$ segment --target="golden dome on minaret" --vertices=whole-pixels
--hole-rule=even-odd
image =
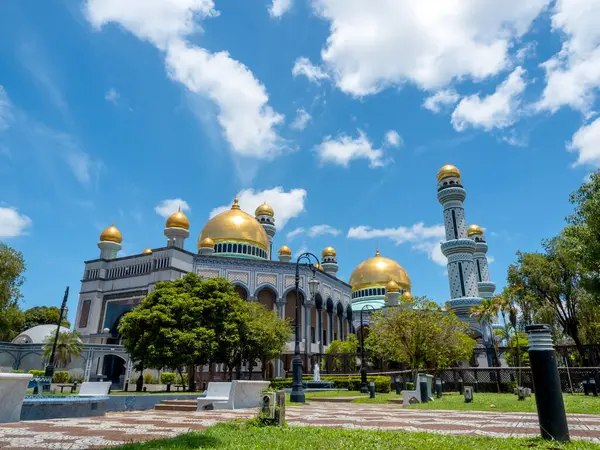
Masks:
[[[460,178],[460,173],[459,169],[452,165],[448,164],[447,164],[440,169],[437,174],[437,178],[438,182],[445,178],[450,177],[455,177]]]
[[[255,211],[255,216],[264,215],[268,215],[272,217],[274,216],[274,211],[271,206],[264,202],[263,204],[258,207]]]
[[[122,235],[120,231],[115,227],[113,223],[110,227],[106,228],[100,235],[100,242],[109,242],[122,243]]]
[[[270,246],[267,235],[261,224],[252,216],[241,210],[236,196],[230,210],[225,211],[219,214],[208,221],[204,227],[198,239],[198,246],[205,238],[211,238],[215,244],[222,242],[244,243],[257,246],[268,252]]]
[[[280,255],[284,255],[291,256],[292,253],[290,248],[286,245],[284,245],[279,249],[278,254]]]
[[[334,257],[338,254],[336,254],[336,250],[332,247],[330,246],[325,247],[322,252],[322,257]]]
[[[149,248],[147,248],[141,253],[144,254],[151,254],[152,252],[153,251]]]
[[[400,287],[399,286],[395,281],[391,280],[386,284],[386,292],[395,293],[399,292],[400,291]]]
[[[317,263],[314,264],[314,266],[317,270],[324,271],[324,270],[321,264],[317,262]]]
[[[409,291],[405,291],[402,295],[402,299],[406,301],[411,301],[413,300],[413,296]]]
[[[381,256],[377,249],[375,256],[364,261],[358,265],[351,275],[349,282],[353,292],[366,288],[377,287],[385,287],[389,281],[395,281],[401,289],[410,290],[411,286],[410,278],[404,268],[394,260]]]
[[[187,230],[190,228],[190,223],[188,219],[182,211],[181,213],[181,209],[179,206],[178,211],[169,216],[166,222],[166,228],[181,228]]]
[[[482,235],[483,233],[483,229],[479,226],[475,224],[471,224],[467,229],[467,232],[468,236],[477,235]]]
[[[207,237],[202,240],[201,241],[199,244],[199,248],[213,248],[215,244],[213,240],[211,238]]]

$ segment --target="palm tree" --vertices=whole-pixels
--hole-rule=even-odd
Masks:
[[[59,333],[56,347],[55,362],[55,367],[60,368],[65,368],[69,366],[73,358],[76,358],[80,356],[83,349],[83,343],[81,339],[81,335],[75,331],[67,331]],[[55,337],[54,333],[53,335],[47,337],[42,348],[43,352],[43,357],[46,361],[50,360]]]

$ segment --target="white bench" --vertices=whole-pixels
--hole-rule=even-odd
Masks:
[[[112,382],[82,382],[78,395],[87,397],[106,396],[108,395]]]
[[[270,382],[265,381],[235,380],[231,382],[209,382],[205,397],[199,397],[197,411],[212,409],[238,409],[259,407],[261,400],[261,392],[269,387]]]

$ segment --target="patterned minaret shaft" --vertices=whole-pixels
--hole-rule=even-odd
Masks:
[[[457,315],[468,318],[470,307],[480,302],[476,267],[473,255],[476,249],[476,244],[473,240],[468,238],[463,203],[466,197],[466,192],[462,185],[459,170],[452,165],[443,166],[437,174],[438,184],[438,199],[444,208],[444,220],[446,240],[441,246],[441,250],[448,260],[447,267],[449,279],[451,299],[450,304],[455,311]]]
[[[488,260],[486,254],[488,250],[488,246],[482,228],[477,225],[470,225],[467,232],[470,238],[476,242],[476,249],[474,255],[479,293],[482,298],[492,298],[496,287],[494,283],[490,281],[488,264]]]
[[[274,210],[266,202],[261,205],[255,210],[255,216],[256,220],[260,223],[266,232],[269,243],[268,255],[268,259],[272,260],[273,251],[272,250],[273,243],[273,239],[276,233],[276,229],[274,215]]]

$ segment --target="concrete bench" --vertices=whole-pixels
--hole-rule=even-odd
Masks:
[[[82,383],[78,394],[79,396],[94,397],[98,396],[99,397],[107,396],[109,392],[112,382],[84,382]]]
[[[18,422],[20,419],[21,410],[28,384],[33,377],[31,374],[0,373],[0,423],[5,423]]]
[[[205,397],[200,397],[197,399],[198,403],[198,411],[209,409],[231,409],[254,408],[260,405],[262,391],[269,387],[270,382],[266,381],[237,380],[230,382],[209,382]]]
[[[412,403],[421,403],[420,389],[418,390],[414,390],[410,391],[406,390],[401,391],[403,406],[406,406]]]

